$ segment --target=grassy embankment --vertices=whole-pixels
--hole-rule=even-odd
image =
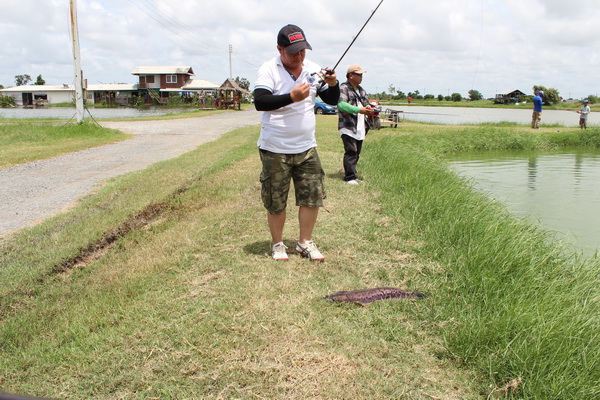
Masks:
[[[131,135],[124,134],[116,130],[103,129],[87,117],[83,124],[77,124],[58,119],[23,120],[19,119],[2,119],[0,126],[0,169],[8,168],[15,165],[54,157],[75,151],[82,150],[132,138]],[[162,120],[203,117],[232,111],[220,110],[197,110],[185,113],[167,114],[163,116],[128,118],[128,121]],[[123,119],[111,119],[118,121]]]
[[[231,110],[201,109],[190,109],[190,111],[182,112],[179,108],[170,113],[160,116],[150,116],[127,118],[128,121],[162,120],[178,119],[187,118],[195,118],[202,117],[224,113],[235,112]],[[244,110],[250,108],[248,104],[240,109]],[[122,118],[118,119],[102,119],[107,120],[117,121],[122,120]],[[165,110],[169,110],[169,108],[165,108]]]
[[[127,139],[131,137],[118,131],[101,128],[97,125],[87,123],[79,125],[53,125],[29,122],[17,122],[0,124],[0,169],[8,168],[15,165],[54,157],[59,155],[107,144]]]
[[[442,160],[444,154],[473,149],[546,149],[561,145],[599,146],[600,131],[565,129],[560,133],[516,127],[456,127],[408,124],[370,134],[361,165],[367,183],[351,188],[340,181],[341,148],[333,117],[319,117],[319,148],[326,172],[329,198],[321,214],[315,237],[328,261],[318,265],[293,256],[288,263],[276,263],[268,258],[269,243],[257,180],[259,165],[255,147],[257,128],[240,129],[181,157],[117,178],[74,210],[5,240],[0,249],[0,389],[7,391],[59,398],[309,398],[342,399],[500,398],[515,388],[514,398],[598,399],[598,263],[568,256],[541,231],[509,215],[503,207],[478,194],[448,170]],[[364,308],[328,304],[321,296],[334,291],[379,285],[397,286],[427,292],[431,297],[421,302],[380,302]],[[291,248],[298,225],[290,217],[285,239]]]

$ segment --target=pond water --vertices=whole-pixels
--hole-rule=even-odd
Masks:
[[[387,108],[398,111],[402,111],[401,118],[412,121],[423,122],[447,124],[474,124],[490,122],[511,122],[528,125],[531,123],[532,107],[530,104],[523,104],[523,109],[484,108],[450,107],[395,106],[384,106],[383,109]],[[545,110],[542,114],[542,128],[544,124],[559,124],[567,127],[572,126],[578,126],[579,116],[575,111],[553,110]],[[600,118],[595,118],[593,111],[588,118],[588,126],[600,125]]]
[[[90,114],[94,119],[117,118],[126,118],[137,117],[156,116],[197,111],[193,108],[180,109],[155,107],[144,109],[122,107],[124,108],[89,108],[85,110],[84,119],[90,118]],[[35,119],[47,118],[62,119],[76,119],[76,109],[68,107],[51,107],[47,108],[28,109],[20,108],[0,108],[0,118],[5,118],[26,119],[30,118]]]
[[[557,233],[557,237],[574,246],[576,251],[580,251],[589,257],[600,249],[600,170],[600,150],[588,150],[556,153],[526,152],[495,152],[471,153],[453,157],[448,164],[461,175],[472,179],[475,187],[485,192],[491,197],[507,204],[510,211],[519,216],[530,218],[546,229]]]

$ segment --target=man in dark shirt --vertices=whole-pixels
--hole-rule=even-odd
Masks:
[[[344,179],[348,184],[354,185],[358,184],[356,172],[357,164],[359,160],[363,142],[365,138],[368,128],[365,117],[373,114],[373,110],[370,106],[368,97],[366,91],[361,87],[364,71],[359,65],[350,65],[347,70],[347,81],[342,84],[340,90],[340,97],[338,105],[339,116],[338,123],[338,127],[345,150],[343,162],[344,170],[345,174]]]

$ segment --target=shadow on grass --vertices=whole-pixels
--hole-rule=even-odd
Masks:
[[[335,171],[337,172],[326,173],[326,177],[329,179],[336,180],[343,180],[344,175],[343,172],[344,171]]]
[[[244,252],[248,254],[259,255],[271,255],[271,245],[270,241],[258,241],[253,243],[248,244],[243,247]],[[289,247],[289,244],[285,245]]]
[[[245,245],[243,248],[244,252],[248,254],[271,257],[271,242],[267,240],[268,241],[259,241]],[[295,254],[296,245],[297,241],[284,239],[284,244],[288,249],[288,254]]]

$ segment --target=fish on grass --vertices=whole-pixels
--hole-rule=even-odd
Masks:
[[[362,289],[347,291],[340,291],[325,296],[326,299],[332,302],[342,302],[353,303],[360,306],[380,300],[401,299],[413,299],[415,300],[427,298],[426,294],[416,291],[407,291],[392,287],[377,287],[375,288]]]

